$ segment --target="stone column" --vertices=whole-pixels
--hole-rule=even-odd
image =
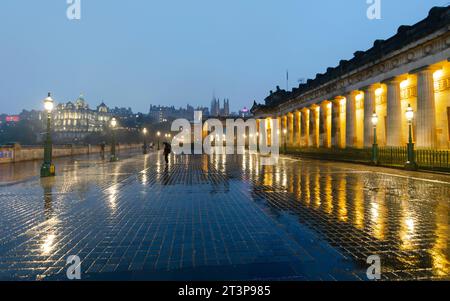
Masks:
[[[330,142],[328,138],[328,107],[329,101],[325,101],[321,103],[320,112],[320,122],[319,120],[320,126],[319,124],[320,132],[320,146],[326,148],[330,147]]]
[[[301,112],[299,111],[295,111],[294,114],[294,126],[295,132],[294,143],[296,147],[300,147],[301,145]]]
[[[310,146],[314,147],[318,147],[318,142],[317,144],[318,138],[317,133],[318,128],[317,119],[317,107],[318,106],[314,105],[310,108],[310,117],[309,115],[310,121]]]
[[[289,146],[293,146],[294,144],[294,121],[294,113],[290,113],[287,115],[288,121],[288,144]]]
[[[304,147],[308,147],[309,145],[309,110],[305,108],[305,109],[302,110],[302,146]]]
[[[353,91],[346,96],[346,147],[349,148],[356,147],[356,111],[355,96],[355,92]]]
[[[433,74],[433,69],[426,67],[417,71],[417,104],[416,123],[417,139],[416,143],[417,147],[428,148],[436,148],[437,144],[436,129],[436,109]]]
[[[341,144],[340,139],[340,100],[335,98],[332,102],[332,147],[334,147],[339,148]]]
[[[391,78],[384,82],[387,86],[387,127],[386,125],[387,140],[386,142],[387,146],[403,146],[402,123],[402,116],[400,88],[400,84],[401,80],[397,78]]]
[[[364,94],[364,147],[372,147],[373,143],[373,131],[372,116],[376,109],[375,86],[372,85],[367,87],[363,88]]]

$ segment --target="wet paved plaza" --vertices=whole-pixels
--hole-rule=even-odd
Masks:
[[[85,280],[366,280],[367,256],[376,255],[381,257],[382,278],[391,280],[422,279],[450,280],[449,218],[450,210],[450,176],[406,172],[358,165],[287,158],[282,158],[277,166],[260,166],[258,155],[212,156],[174,156],[166,167],[162,157],[155,154],[144,155],[133,154],[113,164],[90,157],[61,161],[58,167],[58,177],[40,180],[35,172],[28,178],[24,168],[1,167],[3,185],[0,182],[0,280],[66,280],[67,258],[72,255],[80,256],[82,276]],[[36,170],[39,164],[29,163],[28,169]]]

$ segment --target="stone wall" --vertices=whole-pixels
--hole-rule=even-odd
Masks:
[[[42,146],[20,146],[18,143],[13,146],[7,147],[0,147],[0,164],[7,163],[19,162],[37,160],[42,160],[44,155],[44,150]],[[78,146],[74,145],[54,145],[53,148],[53,157],[61,157],[79,155],[84,155],[101,152],[101,147],[97,145],[93,146],[93,145]],[[123,144],[118,146],[117,150],[138,149],[143,146],[140,144]],[[105,150],[106,154],[110,152],[110,146],[106,146]]]

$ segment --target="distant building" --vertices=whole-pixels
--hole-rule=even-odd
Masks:
[[[210,115],[213,116],[219,116],[220,114],[220,101],[214,97],[213,98],[211,102],[211,106]]]
[[[4,114],[0,115],[0,124],[11,124],[18,123],[21,119],[19,115],[9,115]]]
[[[220,107],[220,100],[214,96],[211,102],[211,105],[210,116],[215,117],[225,117],[230,116],[230,112],[229,99],[224,99],[223,102],[223,108]]]
[[[112,115],[109,111],[109,108],[102,102],[96,109],[92,110],[81,95],[75,102],[60,103],[56,107],[53,113],[55,139],[62,140],[70,140],[83,139],[89,134],[97,132],[102,132],[108,125]]]
[[[178,108],[178,109],[173,106],[162,106],[150,105],[149,116],[154,122],[159,123],[167,122],[170,120],[179,119],[183,119],[192,120],[194,116],[194,111],[202,111],[204,115],[209,115],[209,111],[208,108],[200,107],[195,108],[189,105],[185,108]]]
[[[252,115],[250,110],[247,108],[245,107],[239,111],[239,117],[246,118],[251,116]]]

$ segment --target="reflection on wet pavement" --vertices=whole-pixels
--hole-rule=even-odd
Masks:
[[[58,177],[51,179],[30,178],[17,183],[0,186],[0,280],[66,279],[66,259],[73,254],[81,257],[82,279],[193,280],[235,280],[252,279],[275,280],[366,280],[367,256],[378,255],[382,258],[382,279],[450,279],[449,220],[450,177],[418,173],[414,174],[356,165],[284,158],[275,166],[260,166],[258,155],[226,156],[178,156],[167,167],[159,155],[130,156],[114,164],[88,159],[76,163],[61,163]]]

